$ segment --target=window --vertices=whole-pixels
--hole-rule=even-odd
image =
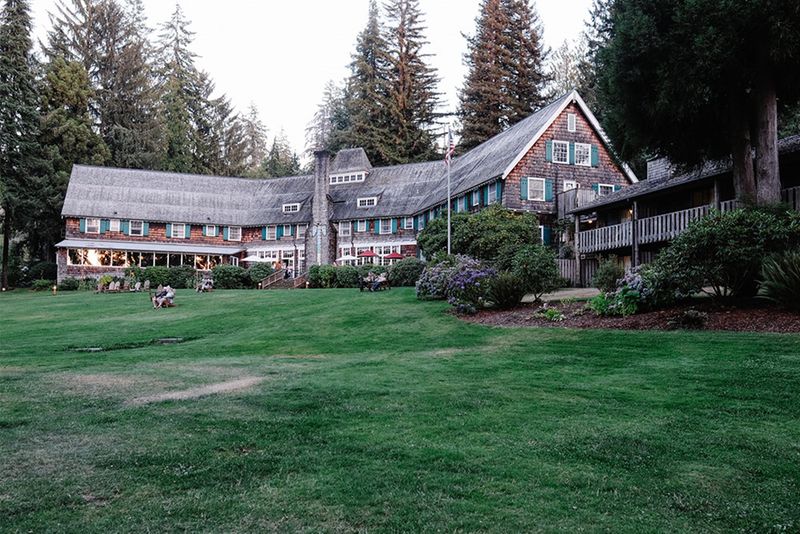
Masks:
[[[381,219],[380,222],[380,234],[391,234],[392,232],[392,228],[391,219]]]
[[[403,228],[406,230],[413,230],[414,226],[412,217],[405,217],[404,220]]]
[[[351,222],[347,221],[348,222],[340,222],[339,225],[339,236],[342,237],[350,237],[351,235]]]
[[[497,201],[497,197],[496,193],[497,193],[496,185],[492,184],[489,187],[488,202],[489,204],[493,204]]]
[[[472,206],[478,206],[480,201],[480,193],[478,190],[474,190],[476,191],[471,192],[471,202]]]
[[[288,204],[283,204],[282,209],[283,213],[292,213],[299,212],[300,208],[300,203],[292,203]]]
[[[356,224],[356,231],[359,232],[366,232],[367,230],[367,221],[365,220],[358,220]]]
[[[120,220],[118,219],[111,219],[110,222],[109,227],[109,231],[114,232],[119,232],[120,230]]]
[[[277,226],[267,226],[266,231],[266,239],[269,240],[275,240],[277,236],[276,230]]]
[[[330,184],[352,183],[357,182],[363,182],[365,179],[366,173],[360,173],[347,174],[335,175],[330,176]]]
[[[239,264],[239,258],[235,256],[230,256],[229,259],[229,264],[233,266],[238,266]]]
[[[552,141],[552,160],[554,163],[569,164],[569,143],[565,141]]]
[[[563,191],[568,191],[573,189],[577,189],[577,182],[573,180],[565,180],[563,183]]]
[[[576,115],[571,113],[567,115],[567,128],[569,132],[575,132],[576,130]]]
[[[298,239],[303,238],[306,236],[307,229],[307,225],[298,225],[297,228],[297,237]]]
[[[143,221],[139,220],[131,220],[129,224],[129,236],[143,236]]]
[[[216,225],[206,225],[205,228],[205,235],[208,237],[217,237],[218,234],[218,230]]]
[[[377,197],[362,197],[357,199],[357,208],[365,208],[372,207],[376,206],[377,202]]]
[[[100,219],[94,218],[86,219],[85,228],[85,233],[99,234],[100,230]]]
[[[242,231],[241,227],[237,226],[230,226],[228,232],[228,240],[233,241],[241,241]]]
[[[605,196],[610,194],[614,192],[614,185],[608,184],[598,184],[598,194],[601,196]]]
[[[181,223],[172,223],[171,238],[185,238],[185,225]]]
[[[284,237],[288,237],[292,236],[292,230],[291,225],[283,225],[283,235]]]
[[[537,201],[545,201],[545,180],[538,178],[528,178],[528,200]]]
[[[581,166],[591,166],[591,144],[577,143],[575,145],[575,164]]]

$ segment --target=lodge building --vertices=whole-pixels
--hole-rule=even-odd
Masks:
[[[312,264],[382,262],[396,261],[386,256],[419,256],[416,237],[429,221],[447,212],[447,170],[442,160],[374,168],[362,148],[340,150],[332,159],[325,151],[315,153],[315,174],[268,179],[249,179],[74,165],[62,212],[65,223],[65,239],[58,244],[58,280],[68,277],[122,276],[127,267],[190,265],[201,272],[220,264],[239,264],[253,258],[279,265],[298,277]],[[544,243],[555,240],[552,230],[555,221],[585,203],[614,194],[638,182],[632,170],[615,158],[609,139],[578,93],[572,90],[519,123],[451,161],[451,207],[454,213],[477,211],[496,202],[513,210],[537,213]],[[367,250],[375,253],[374,259],[359,256]]]

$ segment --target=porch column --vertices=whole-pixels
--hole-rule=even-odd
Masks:
[[[632,267],[638,267],[640,263],[639,238],[639,233],[638,222],[639,218],[638,211],[638,201],[634,200],[632,210]]]
[[[574,239],[575,247],[575,260],[576,264],[578,287],[584,287],[584,283],[582,274],[581,263],[581,254],[579,244],[580,218],[580,214],[574,215],[575,221]]]
[[[719,178],[715,178],[714,181],[713,186],[712,205],[715,210],[719,211],[721,207],[721,197],[720,182]]]

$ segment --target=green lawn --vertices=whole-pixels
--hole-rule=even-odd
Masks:
[[[686,531],[798,531],[800,521],[800,337],[725,333],[633,332],[486,328],[464,323],[444,313],[445,304],[416,302],[410,289],[363,295],[353,290],[179,293],[177,309],[153,311],[144,295],[40,294],[18,291],[0,296],[0,531],[350,531],[357,530],[526,531],[537,530]],[[244,378],[264,379],[248,389],[196,398],[139,404],[132,399]],[[169,335],[187,340],[177,345],[154,345],[150,341]],[[110,349],[97,354],[74,351],[91,345]]]

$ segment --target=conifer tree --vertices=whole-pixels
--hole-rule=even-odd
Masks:
[[[2,195],[0,201],[3,211],[2,273],[0,273],[0,287],[8,288],[9,247],[12,234],[24,228],[35,201],[33,197],[41,187],[36,173],[41,172],[42,160],[37,138],[39,117],[38,110],[38,98],[33,70],[30,8],[27,0],[4,0],[0,13],[0,191]]]
[[[267,129],[260,117],[259,112],[255,104],[251,103],[249,107],[246,115],[240,118],[240,122],[242,130],[243,146],[242,153],[243,157],[242,161],[243,169],[241,173],[242,176],[255,178],[263,177],[263,166],[267,153]]]
[[[313,155],[314,151],[321,149],[335,151],[345,146],[361,146],[355,139],[355,132],[349,128],[352,124],[345,109],[346,104],[344,91],[330,80],[325,87],[322,100],[318,106],[313,118],[306,128],[306,155]],[[352,141],[347,141],[348,136]]]
[[[579,87],[583,83],[581,65],[584,60],[585,54],[585,43],[582,39],[572,45],[566,39],[560,47],[551,53],[549,64],[549,71],[550,83],[548,87],[548,93],[550,98],[554,98]]]
[[[388,76],[387,117],[389,121],[385,129],[386,136],[382,144],[383,158],[388,163],[403,163],[429,160],[437,157],[433,130],[437,124],[440,95],[437,91],[438,77],[436,70],[427,63],[428,56],[423,49],[427,42],[424,36],[425,27],[418,0],[389,0],[385,5],[389,25],[385,39],[388,45],[389,69]]]
[[[264,162],[264,176],[272,178],[298,175],[301,172],[299,158],[292,150],[289,142],[284,131],[282,129],[279,134],[275,136],[269,152]]]

